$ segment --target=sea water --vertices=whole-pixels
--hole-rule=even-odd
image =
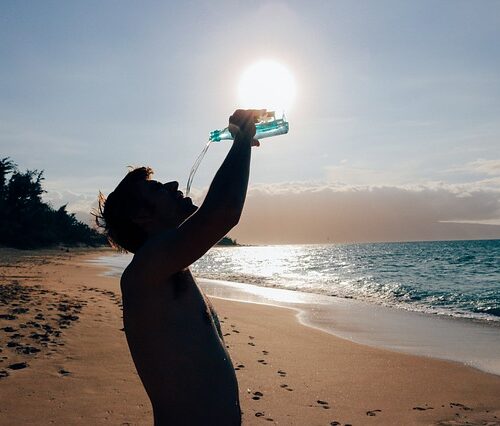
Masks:
[[[365,301],[415,311],[500,322],[500,240],[480,241],[463,241],[320,245],[299,245],[223,247],[214,248],[192,266],[196,276],[320,294]]]
[[[305,324],[356,342],[406,352],[458,361],[500,375],[500,240],[460,241],[319,245],[285,245],[214,247],[190,267],[208,295],[230,299],[289,307],[296,310],[299,320]],[[130,255],[100,257],[97,261],[110,267],[110,274],[119,276],[130,260]]]

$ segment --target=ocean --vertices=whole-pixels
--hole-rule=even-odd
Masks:
[[[298,319],[305,324],[356,342],[406,352],[458,361],[500,375],[500,240],[357,244],[236,246],[213,248],[190,267],[207,294],[217,297],[289,307],[296,310]],[[120,275],[131,259],[130,255],[103,256],[95,261],[108,266],[111,275]]]
[[[230,247],[215,247],[193,265],[192,270],[197,276],[261,286],[287,289],[365,301],[414,311],[491,321],[500,321],[500,240],[456,241],[323,245],[297,245]]]

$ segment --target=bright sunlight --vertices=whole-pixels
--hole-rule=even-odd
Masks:
[[[248,67],[241,77],[238,88],[239,98],[242,108],[263,108],[281,113],[285,111],[289,111],[295,97],[296,91],[295,81],[293,76],[285,66],[273,60],[262,60]]]

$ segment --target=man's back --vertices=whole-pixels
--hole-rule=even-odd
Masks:
[[[241,421],[237,382],[233,366],[224,344],[220,337],[205,298],[188,270],[176,273],[163,282],[142,282],[139,278],[142,274],[134,273],[133,266],[129,266],[123,275],[121,283],[123,299],[125,331],[133,359],[140,377],[153,404],[156,425],[194,424],[217,425],[240,425]]]

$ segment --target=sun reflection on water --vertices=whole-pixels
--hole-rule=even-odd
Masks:
[[[239,247],[227,249],[218,249],[223,251],[220,255],[215,257],[218,261],[226,263],[233,271],[264,278],[272,277],[275,278],[283,278],[290,274],[297,266],[297,259],[306,254],[301,246],[266,246],[255,247],[249,246],[247,247]]]

